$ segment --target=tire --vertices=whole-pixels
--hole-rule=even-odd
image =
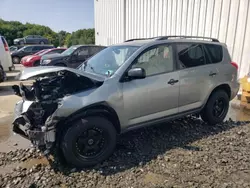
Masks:
[[[0,66],[0,82],[3,82],[5,79],[5,73],[2,66]]]
[[[204,108],[201,113],[201,117],[203,121],[207,122],[208,124],[213,125],[223,122],[223,121],[227,114],[229,107],[229,97],[226,92],[222,90],[217,90],[219,91],[216,91],[212,94],[207,102],[206,106]]]
[[[18,57],[13,57],[12,60],[14,64],[19,64],[20,62],[20,58]]]
[[[117,134],[116,130],[112,123],[105,118],[97,116],[92,116],[78,121],[68,128],[62,138],[61,145],[62,152],[67,163],[71,164],[76,167],[86,167],[95,165],[107,159],[113,152],[116,146]],[[98,148],[98,153],[97,151],[93,152],[94,148]],[[85,148],[86,152],[80,151]],[[99,151],[100,147],[102,149]],[[89,148],[94,147],[91,149]],[[81,144],[78,143],[81,142]]]
[[[41,46],[42,45],[46,43],[44,41],[40,41]]]

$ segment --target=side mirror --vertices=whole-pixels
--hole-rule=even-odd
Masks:
[[[133,68],[129,70],[128,73],[128,77],[134,79],[142,79],[146,77],[146,73],[144,69],[142,68]]]

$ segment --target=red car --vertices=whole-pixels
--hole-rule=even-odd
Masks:
[[[56,53],[61,53],[67,49],[65,48],[51,48],[53,49],[48,49],[40,51],[32,55],[30,55],[26,56],[21,59],[21,64],[26,67],[28,67],[39,66],[40,64],[40,60],[43,55],[55,54]]]

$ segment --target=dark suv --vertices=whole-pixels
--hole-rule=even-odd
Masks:
[[[78,67],[80,64],[90,57],[94,55],[105,48],[107,48],[105,46],[87,45],[74,45],[69,48],[62,53],[60,54],[56,54],[46,55],[41,58],[40,65],[45,66],[62,66],[74,68]]]
[[[39,51],[46,49],[50,49],[55,47],[51,45],[30,45],[28,46],[23,46],[25,47],[18,49],[20,50],[14,51],[12,52],[11,55],[13,63],[17,64],[20,63],[21,58],[23,58],[23,57],[28,55],[32,55],[38,52]]]

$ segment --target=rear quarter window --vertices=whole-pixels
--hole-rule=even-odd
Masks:
[[[223,53],[222,46],[218,45],[210,44],[206,44],[204,45],[207,51],[212,63],[218,63],[222,61],[223,57]]]

